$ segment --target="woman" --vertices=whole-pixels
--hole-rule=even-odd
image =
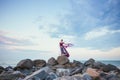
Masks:
[[[61,55],[65,55],[65,56],[69,57],[69,54],[66,49],[68,46],[68,44],[65,44],[63,41],[63,39],[61,39],[60,44],[59,42],[61,53]]]

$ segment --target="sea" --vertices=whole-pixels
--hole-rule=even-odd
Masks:
[[[114,65],[120,69],[120,61],[119,60],[115,61],[117,60],[99,60],[99,62],[101,62],[105,64],[110,64]],[[0,62],[0,66],[3,66],[4,68],[10,66],[15,67],[19,61],[17,62],[13,61],[10,61],[6,62]],[[82,60],[83,61],[79,61],[83,63],[86,61]]]

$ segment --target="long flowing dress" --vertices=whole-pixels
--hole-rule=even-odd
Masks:
[[[63,54],[68,57],[70,56],[67,50],[66,51],[66,47],[62,44],[64,44],[64,42],[60,42],[60,46],[61,54]]]

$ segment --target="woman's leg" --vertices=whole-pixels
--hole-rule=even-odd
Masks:
[[[67,50],[63,47],[63,49],[65,56],[69,57],[69,54]]]

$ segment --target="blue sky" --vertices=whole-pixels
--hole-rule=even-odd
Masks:
[[[120,9],[119,11],[120,4],[119,6],[120,2],[119,0],[87,0],[58,0],[60,1],[52,0],[0,0],[0,40],[1,60],[4,61],[7,54],[10,59],[13,54],[16,58],[19,57],[19,59],[26,58],[36,59],[37,58],[44,58],[44,55],[46,55],[45,59],[47,59],[53,56],[53,57],[57,57],[60,53],[59,48],[59,44],[60,39],[64,39],[65,42],[70,42],[74,44],[74,46],[68,49],[71,55],[70,59],[88,59],[92,57],[92,58],[99,59],[105,59],[109,60],[111,59],[115,60],[119,60],[120,56]],[[25,56],[22,55],[24,54]],[[39,55],[40,57],[37,56]]]

